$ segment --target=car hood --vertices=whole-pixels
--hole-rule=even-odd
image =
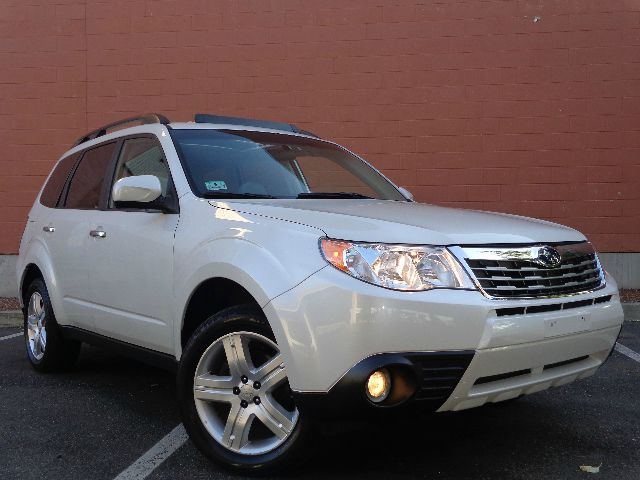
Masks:
[[[391,243],[452,245],[522,243],[544,243],[574,241],[585,241],[585,236],[573,229],[546,221],[507,214],[449,208],[413,202],[386,201],[371,199],[249,199],[241,200],[209,201],[213,206],[247,214],[263,216],[314,227],[321,230],[328,236],[333,238],[356,241]]]

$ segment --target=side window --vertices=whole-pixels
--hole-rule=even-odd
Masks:
[[[70,173],[81,153],[81,152],[66,157],[60,160],[48,180],[44,188],[40,197],[40,203],[45,206],[51,208],[56,208],[61,194]]]
[[[170,171],[163,150],[156,139],[144,137],[146,138],[136,138],[125,140],[118,161],[116,169],[116,174],[114,178],[114,183],[123,178],[131,176],[146,175],[154,175],[159,179],[162,187],[162,196],[165,197],[171,194],[171,180]],[[110,201],[110,208],[114,207],[112,199]]]
[[[116,144],[116,142],[101,145],[86,152],[83,157],[73,176],[66,198],[65,208],[76,209],[95,209],[99,208],[99,204],[101,191],[106,175]]]

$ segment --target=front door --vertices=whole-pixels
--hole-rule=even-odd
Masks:
[[[140,208],[118,208],[112,201],[109,194],[106,210],[98,211],[92,220],[92,234],[88,250],[93,263],[89,276],[89,295],[93,306],[96,332],[104,335],[158,351],[173,353],[173,245],[179,215]],[[170,173],[162,148],[154,136],[125,139],[122,144],[111,186],[122,177],[136,175],[155,175],[161,180],[164,196],[175,195]]]

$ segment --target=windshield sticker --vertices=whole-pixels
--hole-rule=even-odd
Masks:
[[[211,180],[205,182],[205,186],[208,191],[228,190],[225,182],[221,180]]]

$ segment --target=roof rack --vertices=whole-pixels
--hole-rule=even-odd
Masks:
[[[134,117],[131,117],[108,124],[90,132],[81,137],[74,143],[74,147],[88,141],[107,134],[109,130],[112,130],[117,127],[131,123],[137,122],[141,124],[152,124],[157,123],[166,125],[170,122],[168,118],[160,114],[154,113],[147,114]]]
[[[295,125],[281,122],[266,120],[260,120],[237,117],[198,113],[194,118],[195,123],[206,123],[250,126],[285,131],[312,136],[318,138],[317,135],[301,129]]]

